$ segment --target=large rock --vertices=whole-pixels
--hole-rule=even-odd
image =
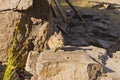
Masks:
[[[120,78],[120,76],[118,75],[120,72],[120,66],[119,68],[120,61],[119,63],[120,57],[120,51],[118,51],[115,53],[113,53],[113,58],[109,58],[106,53],[106,50],[102,48],[100,48],[93,46],[90,46],[86,47],[80,47],[81,50],[71,51],[72,52],[68,51],[64,52],[60,51],[56,52],[46,51],[40,54],[40,56],[36,55],[39,53],[37,52],[33,52],[29,53],[28,59],[29,59],[27,63],[26,70],[30,72],[34,75],[31,80],[66,80],[119,80]],[[102,72],[106,72],[101,75],[100,75]],[[100,74],[99,73],[100,71]],[[81,76],[78,76],[79,75]]]
[[[8,53],[9,53],[9,49],[11,48],[11,45],[13,41],[15,30],[15,29],[17,25],[19,20],[20,20],[16,44],[14,46],[14,53],[17,54],[19,52],[21,52],[21,54],[26,54],[30,52],[31,51],[39,51],[39,52],[43,51],[44,47],[45,47],[45,43],[48,32],[49,21],[49,17],[50,7],[48,2],[46,1],[48,0],[14,0],[16,1],[10,0],[0,0],[0,34],[0,61],[2,62],[6,61]],[[16,10],[10,10],[13,9],[16,8]],[[33,6],[30,8],[28,7]],[[24,61],[23,63],[25,64]],[[16,7],[17,5],[17,9]],[[22,56],[21,57],[22,59]]]
[[[36,64],[36,75],[35,73],[31,80],[95,80],[100,76],[103,71],[103,69],[100,64],[97,63],[92,60],[89,56],[85,54],[85,52],[81,50],[82,51],[77,50],[79,51],[65,52],[59,51],[55,53],[51,51],[46,51],[42,53],[41,54],[38,58]]]
[[[114,53],[113,54],[113,58],[108,58],[110,57],[106,54],[106,50],[105,49],[92,46],[88,46],[90,47],[81,47],[81,49],[83,49],[86,53],[87,54],[95,61],[98,63],[100,63],[103,67],[103,69],[105,73],[105,75],[100,77],[98,80],[119,80],[120,79],[120,75],[118,75],[120,72],[120,61],[119,63],[120,59],[120,51],[118,51]]]

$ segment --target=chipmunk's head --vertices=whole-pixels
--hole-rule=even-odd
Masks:
[[[54,35],[56,43],[59,47],[62,47],[64,43],[63,41],[63,37],[61,32],[57,32],[59,33],[55,32]]]
[[[48,48],[49,46],[50,50],[55,51],[63,47],[64,43],[62,33],[60,32],[56,33],[58,32],[54,32],[54,34],[49,38],[48,43]]]
[[[109,4],[108,3],[104,3],[103,6],[106,10],[109,6]]]

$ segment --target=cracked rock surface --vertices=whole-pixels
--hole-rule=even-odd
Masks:
[[[7,10],[14,10],[12,9],[21,10],[25,10],[29,8],[31,5],[32,7],[33,1],[34,0],[14,0],[16,1],[10,0],[0,0],[0,11]]]

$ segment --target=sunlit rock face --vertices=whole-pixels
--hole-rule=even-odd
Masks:
[[[13,9],[24,10],[30,7],[31,5],[32,7],[33,1],[34,0],[13,0],[15,1],[11,0],[0,0],[0,10],[4,10]]]
[[[20,50],[24,49],[23,50],[21,54],[26,54],[30,51],[36,50],[34,51],[39,51],[39,52],[43,50],[43,46],[45,42],[46,37],[49,23],[49,13],[50,9],[49,4],[47,1],[48,0],[0,0],[0,61],[3,62],[7,60],[7,56],[11,47],[11,45],[13,41],[16,26],[18,25],[19,27],[18,32],[16,45],[15,43],[14,48],[14,53],[17,54]],[[19,19],[20,21],[19,26],[18,23]],[[41,5],[42,4],[44,5]]]

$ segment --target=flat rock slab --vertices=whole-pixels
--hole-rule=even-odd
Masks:
[[[94,61],[86,54],[85,53],[83,50],[77,50],[75,51],[65,51],[67,52],[60,51],[56,52],[46,51],[42,53],[41,54],[38,58],[37,60],[36,67],[36,72],[37,76],[36,79],[35,79],[35,75],[31,80],[96,80],[99,76],[100,76],[103,71],[103,70],[102,66]]]

